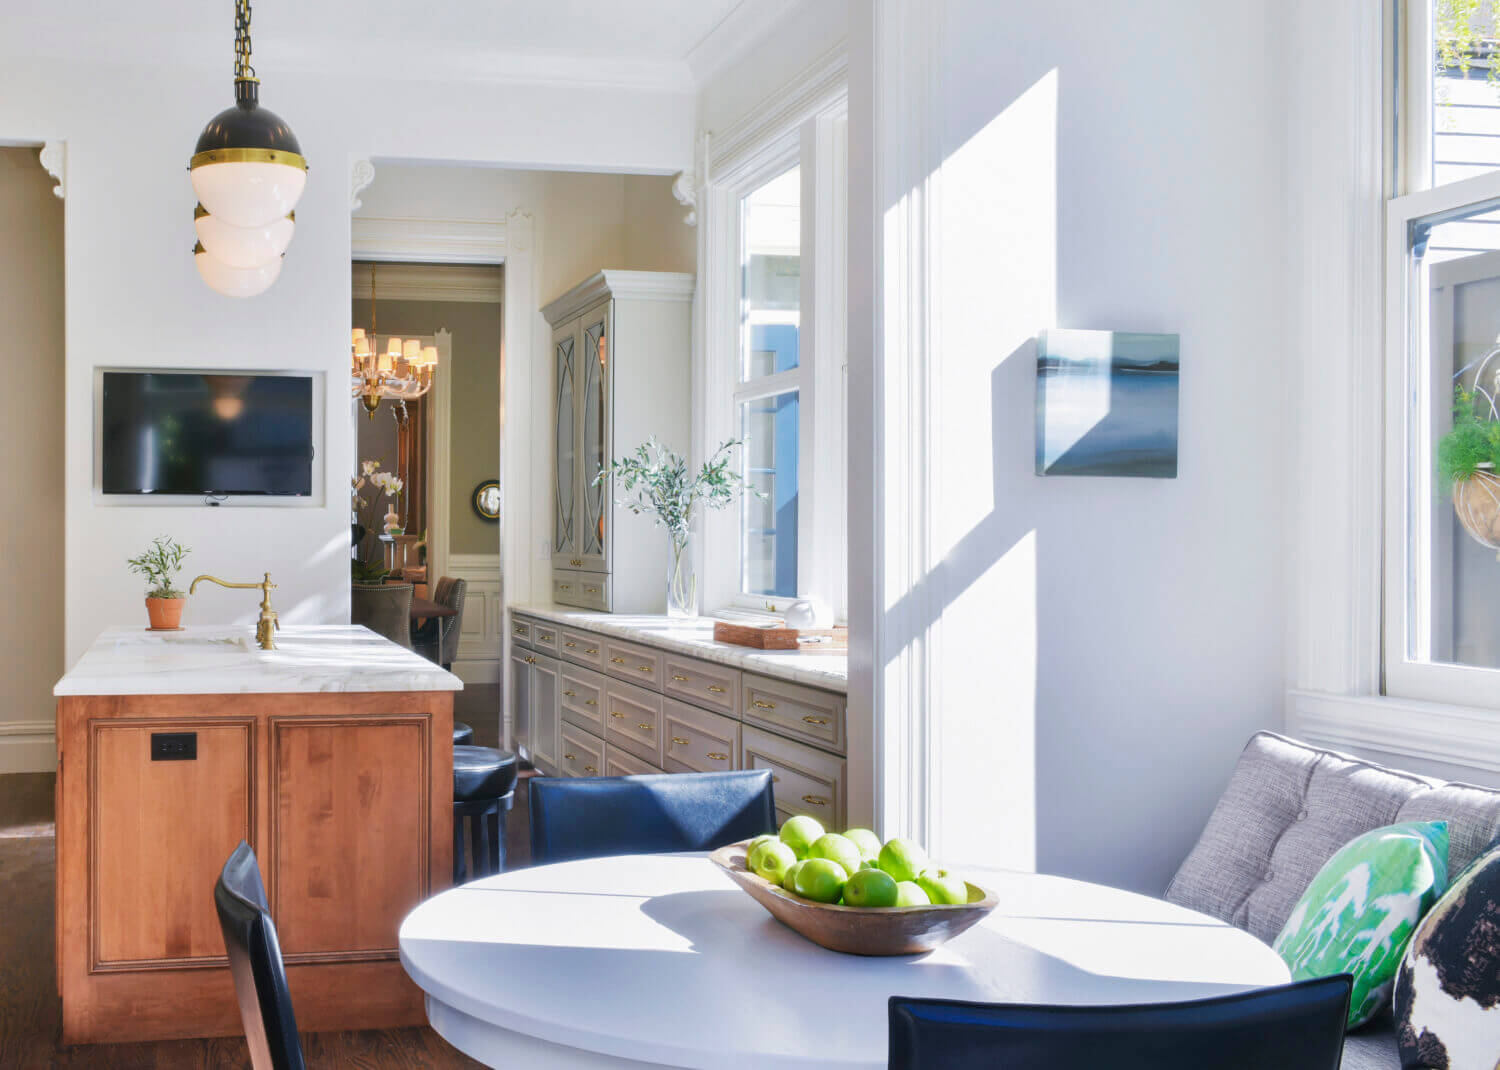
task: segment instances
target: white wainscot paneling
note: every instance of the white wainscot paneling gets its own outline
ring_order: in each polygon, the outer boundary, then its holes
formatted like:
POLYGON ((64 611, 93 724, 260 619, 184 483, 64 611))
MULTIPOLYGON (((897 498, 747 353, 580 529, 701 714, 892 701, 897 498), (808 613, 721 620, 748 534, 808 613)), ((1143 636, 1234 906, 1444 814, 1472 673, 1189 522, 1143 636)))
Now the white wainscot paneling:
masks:
POLYGON ((56 753, 53 720, 33 720, 29 721, 0 721, 0 774, 36 772, 47 772, 56 769, 56 753))
POLYGON ((457 659, 452 671, 468 684, 497 683, 501 680, 503 645, 504 608, 501 596, 500 555, 454 554, 449 557, 447 575, 466 580, 467 586, 457 659))

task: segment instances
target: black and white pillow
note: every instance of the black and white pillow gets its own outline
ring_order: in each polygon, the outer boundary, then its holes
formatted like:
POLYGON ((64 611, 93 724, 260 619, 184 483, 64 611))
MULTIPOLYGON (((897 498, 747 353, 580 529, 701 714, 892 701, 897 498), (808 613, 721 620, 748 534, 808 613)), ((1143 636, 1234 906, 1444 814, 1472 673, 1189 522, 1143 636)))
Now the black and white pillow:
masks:
POLYGON ((1395 983, 1394 1004, 1401 1063, 1404 1070, 1496 1070, 1500 1065, 1500 845, 1497 841, 1460 874, 1416 928, 1406 951, 1395 983))

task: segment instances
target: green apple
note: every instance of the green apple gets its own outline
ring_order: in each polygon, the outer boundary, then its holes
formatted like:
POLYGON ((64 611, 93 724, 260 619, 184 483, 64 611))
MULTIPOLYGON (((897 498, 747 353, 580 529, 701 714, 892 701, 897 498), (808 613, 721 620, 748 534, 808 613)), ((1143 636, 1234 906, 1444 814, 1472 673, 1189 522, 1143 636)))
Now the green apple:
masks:
POLYGON ((966 903, 968 899, 968 890, 966 882, 960 877, 944 869, 933 867, 925 870, 918 876, 917 883, 926 893, 933 904, 942 905, 954 905, 966 903))
POLYGON ((880 870, 878 860, 873 858, 866 858, 861 861, 860 870, 880 870))
POLYGON ((882 845, 880 840, 872 830, 861 828, 846 830, 844 837, 853 842, 859 851, 861 858, 865 860, 873 860, 878 858, 882 845))
POLYGON ((902 881, 897 883, 897 898, 894 906, 904 907, 926 906, 931 904, 931 900, 927 894, 917 883, 910 881, 902 881))
POLYGON ((799 859, 807 857, 808 851, 812 844, 825 834, 820 822, 808 815, 800 815, 788 819, 782 826, 780 832, 780 840, 793 849, 799 859))
POLYGON ((844 888, 844 900, 849 906, 865 908, 883 908, 897 905, 898 895, 898 885, 894 878, 879 869, 861 869, 848 879, 844 888))
POLYGON ((807 859, 798 874, 796 881, 797 894, 817 902, 834 903, 839 899, 847 879, 845 869, 836 860, 820 859, 807 859))
POLYGON ((928 859, 924 850, 910 839, 894 838, 884 845, 879 854, 879 867, 899 881, 915 881, 924 869, 928 868, 928 859))
POLYGON ((780 885, 787 870, 798 861, 794 852, 789 846, 778 841, 771 841, 758 846, 751 858, 751 868, 755 873, 773 884, 780 885))
POLYGON ((787 891, 796 894, 796 883, 797 875, 806 864, 805 860, 799 860, 786 870, 781 883, 782 888, 787 891))
POLYGON ((838 834, 829 833, 819 837, 809 848, 806 856, 810 859, 828 859, 839 863, 850 875, 858 870, 862 859, 859 849, 853 842, 838 834))
POLYGON ((776 834, 763 834, 752 838, 746 846, 747 855, 762 843, 777 840, 778 838, 776 834))

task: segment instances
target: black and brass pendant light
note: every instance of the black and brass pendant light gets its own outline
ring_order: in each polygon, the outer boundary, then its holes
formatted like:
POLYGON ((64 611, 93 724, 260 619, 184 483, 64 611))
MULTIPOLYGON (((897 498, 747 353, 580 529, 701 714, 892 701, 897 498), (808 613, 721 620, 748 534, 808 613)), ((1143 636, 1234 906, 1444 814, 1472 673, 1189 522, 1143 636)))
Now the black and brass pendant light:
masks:
POLYGON ((194 221, 198 239, 193 258, 203 279, 213 289, 228 296, 247 297, 262 293, 274 283, 295 227, 294 208, 305 187, 307 166, 297 139, 283 119, 258 104, 259 81, 250 62, 250 0, 237 0, 235 26, 235 104, 212 118, 200 134, 189 168, 192 185, 199 201, 194 221))

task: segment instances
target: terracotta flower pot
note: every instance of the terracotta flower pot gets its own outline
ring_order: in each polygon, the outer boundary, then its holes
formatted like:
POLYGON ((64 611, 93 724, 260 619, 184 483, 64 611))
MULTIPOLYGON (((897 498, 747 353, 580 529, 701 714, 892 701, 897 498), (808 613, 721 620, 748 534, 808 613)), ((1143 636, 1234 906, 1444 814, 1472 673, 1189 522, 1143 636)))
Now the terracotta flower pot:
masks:
POLYGON ((151 630, 179 630, 185 601, 184 597, 170 598, 147 597, 146 602, 151 630))

